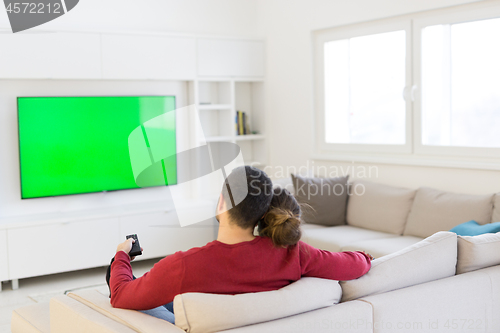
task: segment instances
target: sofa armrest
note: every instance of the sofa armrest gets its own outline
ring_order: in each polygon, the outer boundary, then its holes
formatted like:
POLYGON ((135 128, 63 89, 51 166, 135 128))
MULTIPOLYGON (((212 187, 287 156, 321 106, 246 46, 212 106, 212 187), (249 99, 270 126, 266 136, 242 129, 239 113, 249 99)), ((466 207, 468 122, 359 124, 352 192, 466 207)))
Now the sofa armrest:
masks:
POLYGON ((66 332, 137 332, 154 333, 158 332, 173 333, 184 333, 184 331, 172 324, 164 320, 156 318, 138 311, 114 308, 111 305, 108 297, 95 290, 89 290, 76 293, 69 293, 68 295, 55 297, 51 299, 51 333, 66 332), (72 325, 71 330, 67 325, 72 325), (86 329, 81 329, 84 325, 86 329))
POLYGON ((50 333, 67 333, 65 332, 79 333, 93 332, 98 333, 116 333, 120 332, 127 333, 133 333, 135 331, 99 313, 85 305, 75 300, 63 295, 54 297, 50 301, 50 333))

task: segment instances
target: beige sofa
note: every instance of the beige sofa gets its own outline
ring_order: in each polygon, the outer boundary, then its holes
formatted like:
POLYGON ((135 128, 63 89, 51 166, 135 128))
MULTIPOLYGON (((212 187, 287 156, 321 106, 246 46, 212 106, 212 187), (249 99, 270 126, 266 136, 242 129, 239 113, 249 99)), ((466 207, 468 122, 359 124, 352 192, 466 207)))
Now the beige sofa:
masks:
POLYGON ((110 306, 108 297, 95 291, 63 295, 52 298, 50 304, 39 304, 14 310, 12 317, 12 332, 188 332, 360 332, 500 332, 500 233, 473 237, 457 237, 454 233, 434 231, 448 230, 455 225, 473 219, 481 223, 488 223, 500 216, 500 204, 494 209, 495 196, 473 196, 453 194, 430 189, 405 190, 365 182, 366 190, 362 197, 351 196, 348 204, 346 225, 330 227, 305 225, 304 239, 316 247, 332 250, 364 250, 376 255, 371 271, 359 279, 341 282, 309 278, 304 278, 278 291, 230 296, 191 293, 177 296, 174 302, 176 326, 133 310, 114 309, 110 306), (395 230, 386 230, 389 224, 395 230), (355 212, 354 207, 364 212, 355 212))

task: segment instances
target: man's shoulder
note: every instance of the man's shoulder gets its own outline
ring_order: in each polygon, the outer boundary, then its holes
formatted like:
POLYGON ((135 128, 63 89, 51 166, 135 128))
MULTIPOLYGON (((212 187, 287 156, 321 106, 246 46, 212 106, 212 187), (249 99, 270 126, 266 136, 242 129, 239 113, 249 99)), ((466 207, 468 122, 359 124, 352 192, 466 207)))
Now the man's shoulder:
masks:
POLYGON ((216 241, 212 241, 203 246, 199 247, 194 247, 188 250, 184 251, 179 251, 174 254, 180 258, 188 258, 194 256, 202 255, 215 249, 216 247, 216 241))

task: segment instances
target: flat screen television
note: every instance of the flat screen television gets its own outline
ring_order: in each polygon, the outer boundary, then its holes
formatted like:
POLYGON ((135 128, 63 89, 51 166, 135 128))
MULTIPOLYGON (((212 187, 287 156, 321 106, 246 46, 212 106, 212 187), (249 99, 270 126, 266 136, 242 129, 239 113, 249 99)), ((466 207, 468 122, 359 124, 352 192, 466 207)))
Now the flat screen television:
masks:
MULTIPOLYGON (((175 96, 104 96, 102 97, 18 97, 18 115, 21 195, 22 199, 118 190, 144 187, 144 180, 139 187, 133 172, 129 150, 129 136, 136 129, 142 129, 146 146, 150 149, 144 125, 147 121, 166 113, 175 110, 175 96)), ((173 185, 177 183, 176 157, 155 163, 149 160, 142 163, 151 163, 147 186, 173 185)), ((161 142, 163 152, 175 157, 176 145, 175 111, 168 118, 169 124, 162 129, 168 139, 161 142)), ((142 154, 143 158, 148 158, 148 153, 142 154)))

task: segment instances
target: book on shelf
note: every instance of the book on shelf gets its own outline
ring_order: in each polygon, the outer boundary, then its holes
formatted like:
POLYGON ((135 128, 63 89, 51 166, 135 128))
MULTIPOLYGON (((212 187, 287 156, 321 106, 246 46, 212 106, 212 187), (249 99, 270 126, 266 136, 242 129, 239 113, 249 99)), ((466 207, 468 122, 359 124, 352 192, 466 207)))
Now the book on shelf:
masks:
POLYGON ((251 134, 250 130, 249 119, 248 114, 242 111, 237 111, 236 117, 235 121, 236 135, 242 135, 251 134))

